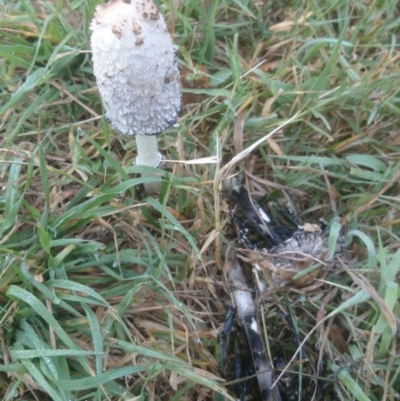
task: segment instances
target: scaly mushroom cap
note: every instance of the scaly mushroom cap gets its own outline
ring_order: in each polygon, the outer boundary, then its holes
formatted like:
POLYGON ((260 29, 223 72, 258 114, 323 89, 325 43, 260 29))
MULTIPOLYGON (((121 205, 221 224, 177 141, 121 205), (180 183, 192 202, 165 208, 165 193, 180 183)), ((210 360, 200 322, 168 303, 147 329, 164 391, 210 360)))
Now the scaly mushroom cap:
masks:
POLYGON ((167 30, 165 22, 152 0, 112 0, 105 5, 97 6, 95 15, 89 28, 93 31, 91 38, 91 43, 94 71, 97 83, 103 102, 107 117, 112 125, 125 134, 132 135, 153 135, 161 132, 176 122, 181 105, 180 76, 176 61, 172 40, 167 30))

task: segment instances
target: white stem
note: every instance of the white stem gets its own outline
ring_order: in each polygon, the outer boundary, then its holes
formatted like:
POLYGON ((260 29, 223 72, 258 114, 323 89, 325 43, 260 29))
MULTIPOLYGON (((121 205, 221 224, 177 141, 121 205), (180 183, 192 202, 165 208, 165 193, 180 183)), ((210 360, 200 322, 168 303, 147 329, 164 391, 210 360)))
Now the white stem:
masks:
POLYGON ((162 155, 158 152, 157 143, 157 139, 156 135, 136 135, 136 139, 138 155, 136 159, 136 164, 140 166, 158 167, 162 159, 162 155))
MULTIPOLYGON (((138 154, 136 160, 136 165, 141 166, 147 166, 155 168, 159 166, 162 160, 162 155, 158 152, 157 143, 157 139, 156 135, 136 135, 136 141, 138 154)), ((149 183, 144 183, 144 188, 147 195, 154 195, 155 192, 160 189, 162 181, 160 176, 160 180, 155 182, 149 183)), ((141 176, 145 176, 144 174, 141 176)))

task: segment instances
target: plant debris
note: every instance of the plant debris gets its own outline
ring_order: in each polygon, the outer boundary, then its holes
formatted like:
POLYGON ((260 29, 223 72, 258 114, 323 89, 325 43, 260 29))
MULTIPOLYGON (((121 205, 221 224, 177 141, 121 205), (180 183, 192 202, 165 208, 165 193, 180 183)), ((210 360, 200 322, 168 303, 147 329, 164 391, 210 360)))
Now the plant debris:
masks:
MULTIPOLYGON (((325 276, 335 264, 335 260, 342 247, 342 239, 337 237, 337 246, 329 258, 329 226, 323 220, 319 225, 308 223, 302 224, 292 211, 277 204, 277 216, 264 208, 250 196, 245 187, 233 187, 232 198, 238 203, 230 212, 236 227, 238 242, 246 246, 247 250, 241 257, 243 261, 251 263, 254 280, 254 286, 250 285, 236 256, 236 252, 232 250, 228 253, 226 272, 229 282, 233 286, 232 293, 248 339, 248 346, 254 362, 262 400, 280 400, 281 396, 277 387, 273 387, 274 375, 271 363, 264 348, 259 322, 257 306, 258 299, 274 303, 266 294, 275 288, 303 288, 314 290, 317 284, 322 282, 316 279, 325 276), (244 216, 240 217, 239 208, 244 216)), ((297 363, 302 366, 302 374, 307 372, 308 377, 303 377, 301 383, 296 375, 284 373, 279 382, 279 386, 283 391, 282 399, 307 399, 311 396, 321 400, 321 394, 317 388, 318 368, 314 359, 310 357, 306 349, 301 343, 292 318, 285 306, 279 305, 280 309, 279 314, 289 328, 295 344, 301 350, 297 363)), ((282 357, 276 357, 276 367, 284 363, 282 357)))

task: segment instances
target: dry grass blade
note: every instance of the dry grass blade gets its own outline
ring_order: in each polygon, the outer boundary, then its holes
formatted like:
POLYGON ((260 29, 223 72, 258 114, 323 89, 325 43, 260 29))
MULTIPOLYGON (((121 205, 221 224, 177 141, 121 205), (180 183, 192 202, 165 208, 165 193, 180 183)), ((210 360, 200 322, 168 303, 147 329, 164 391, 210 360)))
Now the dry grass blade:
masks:
POLYGON ((236 119, 233 134, 233 140, 234 148, 236 153, 241 153, 243 150, 243 134, 245 118, 246 114, 244 110, 240 112, 239 112, 236 119))
POLYGON ((340 260, 341 265, 345 270, 352 278, 355 283, 363 290, 371 296, 377 304, 380 310, 384 316, 391 330, 393 337, 397 332, 397 326, 399 322, 399 318, 393 313, 385 300, 381 298, 381 297, 376 290, 367 279, 361 276, 356 274, 350 270, 342 260, 340 260))
POLYGON ((258 146, 281 130, 286 126, 294 122, 297 118, 301 112, 297 112, 297 113, 273 130, 268 134, 264 136, 232 158, 226 165, 222 167, 219 173, 218 177, 218 181, 221 182, 227 178, 231 172, 234 167, 239 163, 247 158, 258 146))

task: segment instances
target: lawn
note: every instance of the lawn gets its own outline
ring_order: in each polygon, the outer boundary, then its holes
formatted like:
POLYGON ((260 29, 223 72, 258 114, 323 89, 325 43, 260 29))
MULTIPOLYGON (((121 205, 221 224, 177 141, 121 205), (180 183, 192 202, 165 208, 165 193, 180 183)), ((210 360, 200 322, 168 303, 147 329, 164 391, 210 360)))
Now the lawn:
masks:
MULTIPOLYGON (((0 0, 0 333, 1 337, 0 394, 3 400, 236 400, 248 375, 253 400, 261 400, 251 368, 238 379, 233 371, 240 350, 244 365, 250 354, 240 319, 234 316, 230 335, 223 334, 235 303, 226 275, 229 249, 246 255, 244 246, 238 244, 230 211, 233 202, 228 182, 244 184, 254 197, 290 205, 303 223, 315 224, 323 217, 344 247, 334 267, 309 290, 272 286, 264 293, 254 292, 263 341, 280 383, 281 400, 395 400, 400 398, 399 276, 400 260, 400 10, 396 0, 378 1, 165 0, 156 0, 174 40, 183 85, 183 107, 178 125, 159 136, 159 146, 167 161, 156 172, 164 178, 159 192, 145 197, 140 188, 156 170, 134 165, 136 145, 133 137, 120 135, 105 119, 91 60, 89 27, 97 0, 0 0), (318 379, 318 391, 308 397, 305 387, 309 378, 318 379), (303 355, 293 337, 304 343, 309 355, 303 355), (296 396, 284 395, 294 387, 296 396)), ((248 272, 252 266, 242 256, 241 263, 248 272)))

